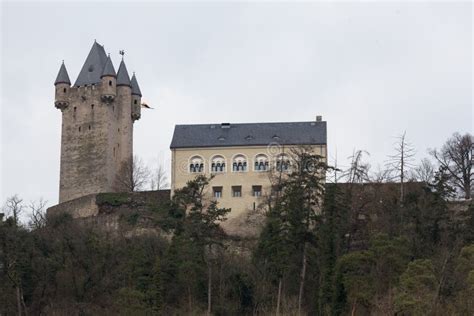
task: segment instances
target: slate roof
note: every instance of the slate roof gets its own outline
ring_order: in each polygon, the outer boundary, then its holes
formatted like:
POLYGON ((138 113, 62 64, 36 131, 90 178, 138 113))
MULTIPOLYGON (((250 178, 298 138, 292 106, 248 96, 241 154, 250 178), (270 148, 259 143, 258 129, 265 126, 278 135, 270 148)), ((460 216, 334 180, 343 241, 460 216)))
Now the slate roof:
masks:
POLYGON ((107 58, 103 71, 101 77, 106 76, 111 76, 116 77, 116 73, 112 62, 110 56, 110 54, 107 58))
POLYGON ((122 85, 126 85, 131 86, 130 78, 125 64, 123 60, 122 60, 119 67, 117 75, 117 86, 122 85))
POLYGON ((55 81, 54 84, 55 85, 61 83, 71 84, 66 68, 64 62, 63 62, 61 66, 55 81))
POLYGON ((131 81, 132 95, 139 95, 140 97, 142 96, 140 88, 138 82, 136 78, 135 73, 133 73, 131 81))
POLYGON ((94 84, 101 82, 101 76, 105 65, 107 60, 107 56, 105 52, 104 47, 96 42, 95 41, 79 74, 77 79, 74 85, 75 87, 87 85, 94 84))
POLYGON ((242 146, 266 146, 272 143, 277 143, 281 145, 314 145, 327 143, 327 135, 326 122, 307 121, 307 122, 256 123, 223 124, 176 125, 170 147, 171 149, 176 148, 217 147, 242 146))

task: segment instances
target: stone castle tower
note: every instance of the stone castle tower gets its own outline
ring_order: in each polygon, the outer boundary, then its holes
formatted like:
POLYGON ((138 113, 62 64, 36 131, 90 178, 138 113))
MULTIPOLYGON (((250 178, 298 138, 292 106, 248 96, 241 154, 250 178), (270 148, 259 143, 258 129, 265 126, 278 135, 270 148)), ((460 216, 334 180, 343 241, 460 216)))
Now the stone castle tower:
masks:
POLYGON ((74 85, 72 87, 64 62, 61 66, 55 82, 55 107, 62 111, 62 124, 59 203, 94 193, 126 191, 123 185, 124 181, 131 178, 133 153, 133 123, 140 118, 141 104, 141 92, 134 73, 130 79, 123 57, 117 73, 110 58, 106 53, 103 46, 95 42, 92 47, 74 85))

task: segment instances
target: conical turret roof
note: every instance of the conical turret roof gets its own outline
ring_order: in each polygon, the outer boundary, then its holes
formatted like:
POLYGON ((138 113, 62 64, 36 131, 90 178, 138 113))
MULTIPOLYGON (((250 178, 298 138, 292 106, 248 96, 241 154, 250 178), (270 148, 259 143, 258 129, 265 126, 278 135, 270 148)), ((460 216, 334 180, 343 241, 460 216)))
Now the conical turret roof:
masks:
POLYGON ((139 95, 140 97, 142 96, 140 88, 138 82, 136 78, 135 73, 133 73, 131 81, 132 95, 139 95))
POLYGON ((59 83, 71 84, 66 68, 64 62, 63 62, 61 66, 55 81, 54 85, 61 84, 59 83))
POLYGON ((96 42, 94 42, 90 51, 83 66, 75 83, 75 87, 85 85, 96 84, 100 82, 103 71, 107 60, 107 56, 105 52, 104 47, 96 42))
POLYGON ((117 86, 122 85, 126 85, 131 86, 130 78, 125 64, 123 60, 122 60, 119 67, 117 75, 117 86))
POLYGON ((101 77, 106 76, 111 76, 116 77, 116 73, 112 62, 110 56, 110 54, 107 58, 101 77))

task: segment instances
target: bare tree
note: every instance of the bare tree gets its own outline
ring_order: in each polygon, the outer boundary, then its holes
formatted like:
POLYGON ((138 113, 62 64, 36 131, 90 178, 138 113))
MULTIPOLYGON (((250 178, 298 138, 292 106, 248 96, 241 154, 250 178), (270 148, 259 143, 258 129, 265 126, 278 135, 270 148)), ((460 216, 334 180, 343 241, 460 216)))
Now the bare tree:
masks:
POLYGON ((5 274, 15 287, 18 315, 27 314, 26 303, 25 305, 21 280, 21 276, 18 270, 19 255, 18 252, 18 245, 21 240, 19 236, 20 226, 20 216, 24 209, 23 200, 16 195, 7 198, 7 199, 2 211, 9 217, 13 218, 14 222, 13 228, 10 234, 8 242, 2 243, 0 250, 1 253, 5 262, 5 274))
POLYGON ((473 145, 473 136, 468 133, 462 135, 458 133, 454 133, 451 138, 448 139, 439 151, 435 149, 430 150, 430 154, 436 159, 440 166, 446 170, 450 176, 450 181, 454 187, 463 192, 465 199, 470 199, 472 194, 471 190, 472 190, 474 180, 472 170, 474 146, 473 145))
POLYGON ((32 201, 28 206, 29 212, 30 210, 29 219, 29 224, 30 229, 39 229, 45 227, 46 223, 46 210, 45 210, 47 203, 48 202, 41 198, 37 201, 32 201))
POLYGON ((19 224, 19 218, 21 214, 22 214, 24 210, 23 199, 19 199, 18 195, 14 195, 8 198, 7 198, 6 202, 4 206, 4 212, 8 218, 9 216, 13 217, 15 225, 18 226, 19 224))
POLYGON ((431 161, 427 158, 423 158, 425 159, 422 159, 419 165, 415 167, 415 168, 412 173, 412 178, 418 181, 424 182, 427 183, 432 183, 435 173, 435 167, 431 161))
POLYGON ((145 189, 148 182, 150 178, 150 171, 143 161, 138 156, 134 156, 132 162, 124 162, 121 167, 119 175, 116 179, 116 189, 120 191, 127 192, 141 191, 145 189))
POLYGON ((405 193, 404 189, 404 185, 405 181, 408 176, 408 170, 414 167, 413 162, 415 154, 415 151, 411 144, 407 142, 406 137, 406 132, 398 137, 398 141, 394 144, 395 146, 395 154, 390 156, 388 162, 387 167, 392 170, 396 173, 396 177, 400 179, 400 202, 403 203, 405 193))
POLYGON ((388 182, 393 178, 392 174, 392 170, 386 168, 382 169, 381 165, 377 165, 377 169, 376 170, 371 172, 369 176, 369 182, 377 183, 381 183, 388 182))
POLYGON ((150 185, 152 190, 161 190, 165 189, 169 187, 169 184, 166 170, 164 166, 158 161, 158 162, 157 166, 155 170, 153 170, 150 180, 150 185))
POLYGON ((349 183, 361 183, 369 179, 368 174, 370 169, 370 165, 363 161, 364 155, 370 155, 367 151, 363 150, 354 150, 352 156, 348 157, 351 161, 350 166, 344 173, 345 177, 349 183))

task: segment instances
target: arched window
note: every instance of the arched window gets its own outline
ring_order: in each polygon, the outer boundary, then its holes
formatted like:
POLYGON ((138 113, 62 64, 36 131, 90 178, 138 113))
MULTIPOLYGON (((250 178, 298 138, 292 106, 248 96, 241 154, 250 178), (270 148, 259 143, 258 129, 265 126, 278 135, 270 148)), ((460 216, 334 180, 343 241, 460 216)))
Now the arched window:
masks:
POLYGON ((269 169, 269 161, 267 155, 263 154, 260 154, 256 156, 254 160, 254 170, 257 171, 268 171, 269 169))
POLYGON ((199 156, 193 156, 190 160, 189 168, 189 172, 194 173, 200 173, 204 171, 204 160, 199 156))
POLYGON ((290 171, 291 164, 290 159, 287 154, 280 154, 276 159, 276 170, 279 171, 290 171))
POLYGON ((224 172, 226 171, 225 167, 226 168, 225 158, 224 157, 220 155, 215 155, 211 160, 211 173, 217 173, 224 172))
POLYGON ((243 172, 247 171, 247 160, 245 156, 240 154, 233 157, 233 171, 236 172, 243 172))

